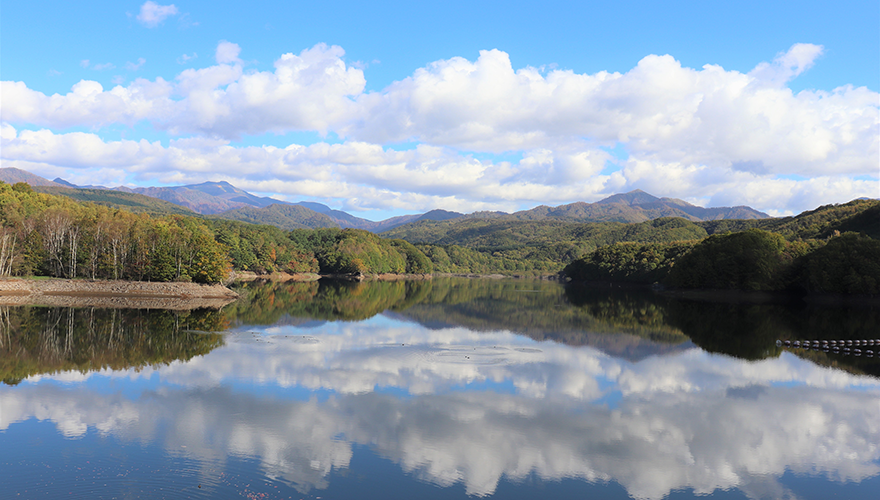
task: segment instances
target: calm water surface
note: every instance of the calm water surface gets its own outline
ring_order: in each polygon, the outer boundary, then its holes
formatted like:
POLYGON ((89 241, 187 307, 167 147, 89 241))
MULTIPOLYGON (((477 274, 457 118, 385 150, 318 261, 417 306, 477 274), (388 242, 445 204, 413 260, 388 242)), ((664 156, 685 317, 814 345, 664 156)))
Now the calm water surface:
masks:
POLYGON ((778 347, 776 340, 868 339, 880 337, 880 310, 867 306, 843 308, 692 302, 642 293, 584 289, 537 281, 436 279, 428 282, 252 284, 241 288, 242 299, 218 312, 25 307, 0 309, 0 479, 3 498, 519 498, 707 498, 876 499, 880 493, 880 358, 778 347))

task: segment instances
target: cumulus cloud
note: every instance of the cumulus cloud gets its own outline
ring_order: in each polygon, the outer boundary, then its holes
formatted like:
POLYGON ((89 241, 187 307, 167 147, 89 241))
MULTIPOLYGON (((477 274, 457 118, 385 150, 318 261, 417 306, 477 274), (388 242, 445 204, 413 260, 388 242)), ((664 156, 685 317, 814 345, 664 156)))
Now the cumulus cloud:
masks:
POLYGON ((787 52, 778 54, 772 63, 763 62, 757 65, 748 75, 763 83, 775 86, 781 86, 813 66, 814 62, 824 51, 824 46, 802 43, 796 43, 787 52))
POLYGON ((161 5, 149 0, 141 5, 140 12, 136 17, 138 21, 148 28, 153 28, 159 26, 166 18, 179 14, 177 7, 173 4, 169 5, 161 5))
MULTIPOLYGON (((590 76, 557 69, 545 75, 532 67, 514 71, 506 54, 497 50, 483 51, 474 63, 461 58, 438 61, 379 92, 358 96, 360 119, 348 122, 341 133, 372 142, 420 141, 466 149, 493 151, 522 150, 555 145, 582 138, 601 144, 624 143, 631 154, 654 155, 661 159, 723 167, 759 161, 773 173, 830 171, 874 173, 878 155, 877 93, 861 88, 842 87, 831 92, 805 91, 795 95, 788 89, 758 85, 759 78, 710 65, 698 70, 683 67, 670 56, 647 56, 626 74, 600 72, 590 76)), ((797 74, 807 68, 820 47, 799 44, 777 59, 771 69, 797 74)))
POLYGON ((5 98, 0 109, 0 120, 13 123, 27 123, 60 128, 80 126, 95 127, 119 123, 131 125, 141 120, 161 120, 173 116, 175 103, 171 98, 174 86, 159 77, 154 81, 136 79, 126 87, 118 86, 106 91, 99 82, 88 80, 82 80, 73 86, 70 92, 64 95, 55 94, 50 96, 29 89, 24 82, 0 81, 0 91, 5 98))
POLYGON ((191 183, 224 179, 244 189, 259 192, 274 192, 294 202, 309 196, 350 210, 403 209, 426 211, 438 207, 455 211, 500 210, 511 211, 538 204, 560 204, 572 200, 594 201, 614 193, 634 189, 662 192, 708 206, 745 204, 780 211, 810 209, 829 200, 846 201, 877 191, 877 182, 836 175, 794 180, 740 171, 670 163, 634 157, 622 163, 622 169, 612 173, 600 172, 610 155, 602 149, 544 150, 527 151, 518 162, 480 160, 450 148, 422 145, 410 150, 396 150, 365 142, 349 141, 339 144, 317 143, 306 146, 293 144, 285 148, 269 146, 234 147, 227 140, 195 137, 172 140, 168 146, 144 140, 105 141, 95 133, 76 132, 59 135, 47 129, 19 131, 6 123, 0 156, 5 164, 53 177, 75 178, 104 177, 104 169, 126 169, 144 183, 191 183))
POLYGON ((224 40, 219 43, 216 49, 215 56, 217 63, 222 64, 228 64, 230 63, 241 64, 242 61, 238 57, 241 49, 238 45, 224 40))
MULTIPOLYGON (((475 61, 458 57, 434 62, 378 92, 366 92, 363 71, 345 62, 343 48, 322 44, 277 58, 271 71, 244 71, 238 44, 221 40, 215 50, 216 65, 183 70, 172 81, 140 79, 106 90, 97 82, 81 80, 67 94, 47 96, 21 82, 2 82, 2 121, 53 128, 92 127, 146 122, 177 137, 189 134, 228 141, 251 135, 300 131, 334 132, 347 141, 342 145, 319 145, 257 154, 271 156, 276 167, 238 176, 244 188, 268 181, 266 172, 273 172, 287 195, 334 192, 351 207, 417 208, 413 203, 444 202, 443 208, 460 210, 466 207, 507 210, 530 204, 595 200, 618 191, 639 188, 657 194, 707 202, 729 199, 735 204, 757 204, 755 208, 785 212, 814 208, 813 201, 840 202, 859 196, 877 196, 880 153, 880 94, 861 86, 793 92, 784 84, 811 67, 824 50, 819 45, 797 44, 746 74, 712 65, 689 69, 669 55, 648 55, 626 73, 579 74, 561 69, 512 68, 509 55, 499 50, 482 51, 475 61), (512 152, 522 155, 517 162, 475 160, 474 153, 512 152), (393 151, 386 145, 409 142, 419 144, 413 152, 393 151), (299 177, 304 165, 334 180, 299 177), (611 146, 624 149, 629 157, 618 161, 605 151, 611 146), (616 162, 618 172, 606 172, 607 164, 616 162)), ((217 151, 190 150, 191 161, 161 166, 181 178, 194 178, 206 173, 200 166, 217 151)), ((227 164, 257 151, 226 146, 227 164)))

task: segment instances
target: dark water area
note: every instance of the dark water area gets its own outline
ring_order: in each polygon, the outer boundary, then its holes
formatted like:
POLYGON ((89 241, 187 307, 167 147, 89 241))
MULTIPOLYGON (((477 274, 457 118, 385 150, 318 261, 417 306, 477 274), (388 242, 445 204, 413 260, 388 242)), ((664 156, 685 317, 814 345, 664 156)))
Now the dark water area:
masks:
POLYGON ((880 310, 870 306, 818 306, 681 300, 647 292, 572 287, 543 281, 439 279, 427 281, 368 283, 331 282, 240 285, 242 299, 219 310, 184 311, 27 307, 0 307, 0 478, 3 498, 605 498, 612 499, 751 498, 877 498, 880 494, 880 347, 880 310), (785 346, 785 341, 864 341, 859 353, 785 346))

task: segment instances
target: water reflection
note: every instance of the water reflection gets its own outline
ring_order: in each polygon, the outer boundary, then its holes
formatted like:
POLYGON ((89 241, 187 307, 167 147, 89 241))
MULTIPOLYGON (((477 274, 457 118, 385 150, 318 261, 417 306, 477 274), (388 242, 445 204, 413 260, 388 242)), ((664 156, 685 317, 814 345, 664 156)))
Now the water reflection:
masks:
POLYGON ((75 372, 86 373, 94 370, 139 368, 157 364, 167 364, 176 360, 188 360, 195 356, 205 354, 222 344, 222 335, 208 332, 226 329, 225 318, 216 311, 207 309, 186 311, 148 310, 132 310, 56 307, 12 307, 0 306, 0 382, 13 386, 29 376, 42 373, 75 372))
POLYGON ((765 498, 758 490, 778 492, 770 496, 782 498, 786 488, 776 480, 787 470, 799 474, 823 475, 834 481, 859 481, 878 474, 878 396, 824 390, 758 385, 676 393, 659 391, 623 399, 614 409, 603 405, 580 405, 573 401, 488 392, 460 392, 403 398, 375 392, 343 395, 322 401, 292 401, 231 391, 228 387, 147 391, 135 400, 43 385, 27 387, 16 393, 0 393, 0 404, 4 409, 0 429, 27 418, 51 419, 66 436, 81 436, 88 426, 127 441, 159 441, 170 451, 186 450, 187 454, 206 461, 221 462, 229 455, 258 458, 267 477, 285 479, 302 492, 326 487, 330 470, 350 467, 353 444, 369 445, 380 455, 399 464, 406 471, 442 487, 463 481, 469 495, 491 495, 502 478, 517 481, 533 473, 544 479, 577 478, 594 482, 617 481, 635 498, 661 498, 674 489, 693 488, 697 494, 708 494, 717 489, 739 488, 752 498, 765 498))
MULTIPOLYGON (((576 484, 620 484, 632 498, 659 499, 681 489, 701 496, 736 488, 750 498, 798 498, 807 487, 790 477, 812 478, 830 489, 877 479, 880 469, 880 380, 868 375, 875 367, 863 359, 841 371, 775 347, 781 331, 800 337, 817 335, 841 313, 780 309, 776 318, 761 320, 778 306, 687 303, 635 293, 616 295, 608 291, 573 292, 549 283, 438 280, 418 283, 278 285, 248 289, 244 301, 219 311, 181 313, 86 310, 11 310, 4 318, 4 362, 19 350, 26 353, 9 379, 25 378, 16 387, 0 386, 0 451, 7 437, 33 420, 50 422, 65 438, 83 440, 90 432, 128 443, 157 443, 170 455, 185 455, 212 469, 241 458, 259 462, 260 476, 289 484, 300 492, 328 496, 341 471, 363 467, 364 450, 393 463, 408 476, 442 487, 461 484, 470 496, 498 495, 503 484, 524 482, 534 476, 551 482, 577 478, 576 484), (122 348, 109 363, 111 338, 122 348), (207 336, 194 330, 226 331, 207 336), (360 313, 383 310, 355 321, 360 313), (814 326, 798 329, 808 319, 814 326)), ((877 319, 873 310, 850 311, 853 336, 877 319)), ((380 491, 360 491, 362 497, 379 496, 380 491)))

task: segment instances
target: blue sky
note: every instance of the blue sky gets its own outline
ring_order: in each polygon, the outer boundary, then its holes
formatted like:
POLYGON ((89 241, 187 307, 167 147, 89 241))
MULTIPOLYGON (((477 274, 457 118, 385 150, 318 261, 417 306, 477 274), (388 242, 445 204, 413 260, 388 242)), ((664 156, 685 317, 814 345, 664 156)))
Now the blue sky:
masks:
POLYGON ((31 2, 4 2, 0 11, 2 163, 52 178, 59 176, 79 184, 166 185, 224 179, 245 189, 291 201, 314 200, 372 219, 439 208, 461 211, 518 209, 598 199, 635 188, 708 206, 746 204, 773 214, 786 214, 863 196, 880 197, 878 85, 880 81, 880 5, 875 1, 837 3, 817 2, 447 2, 433 7, 414 2, 337 2, 333 4, 280 2, 31 2))

